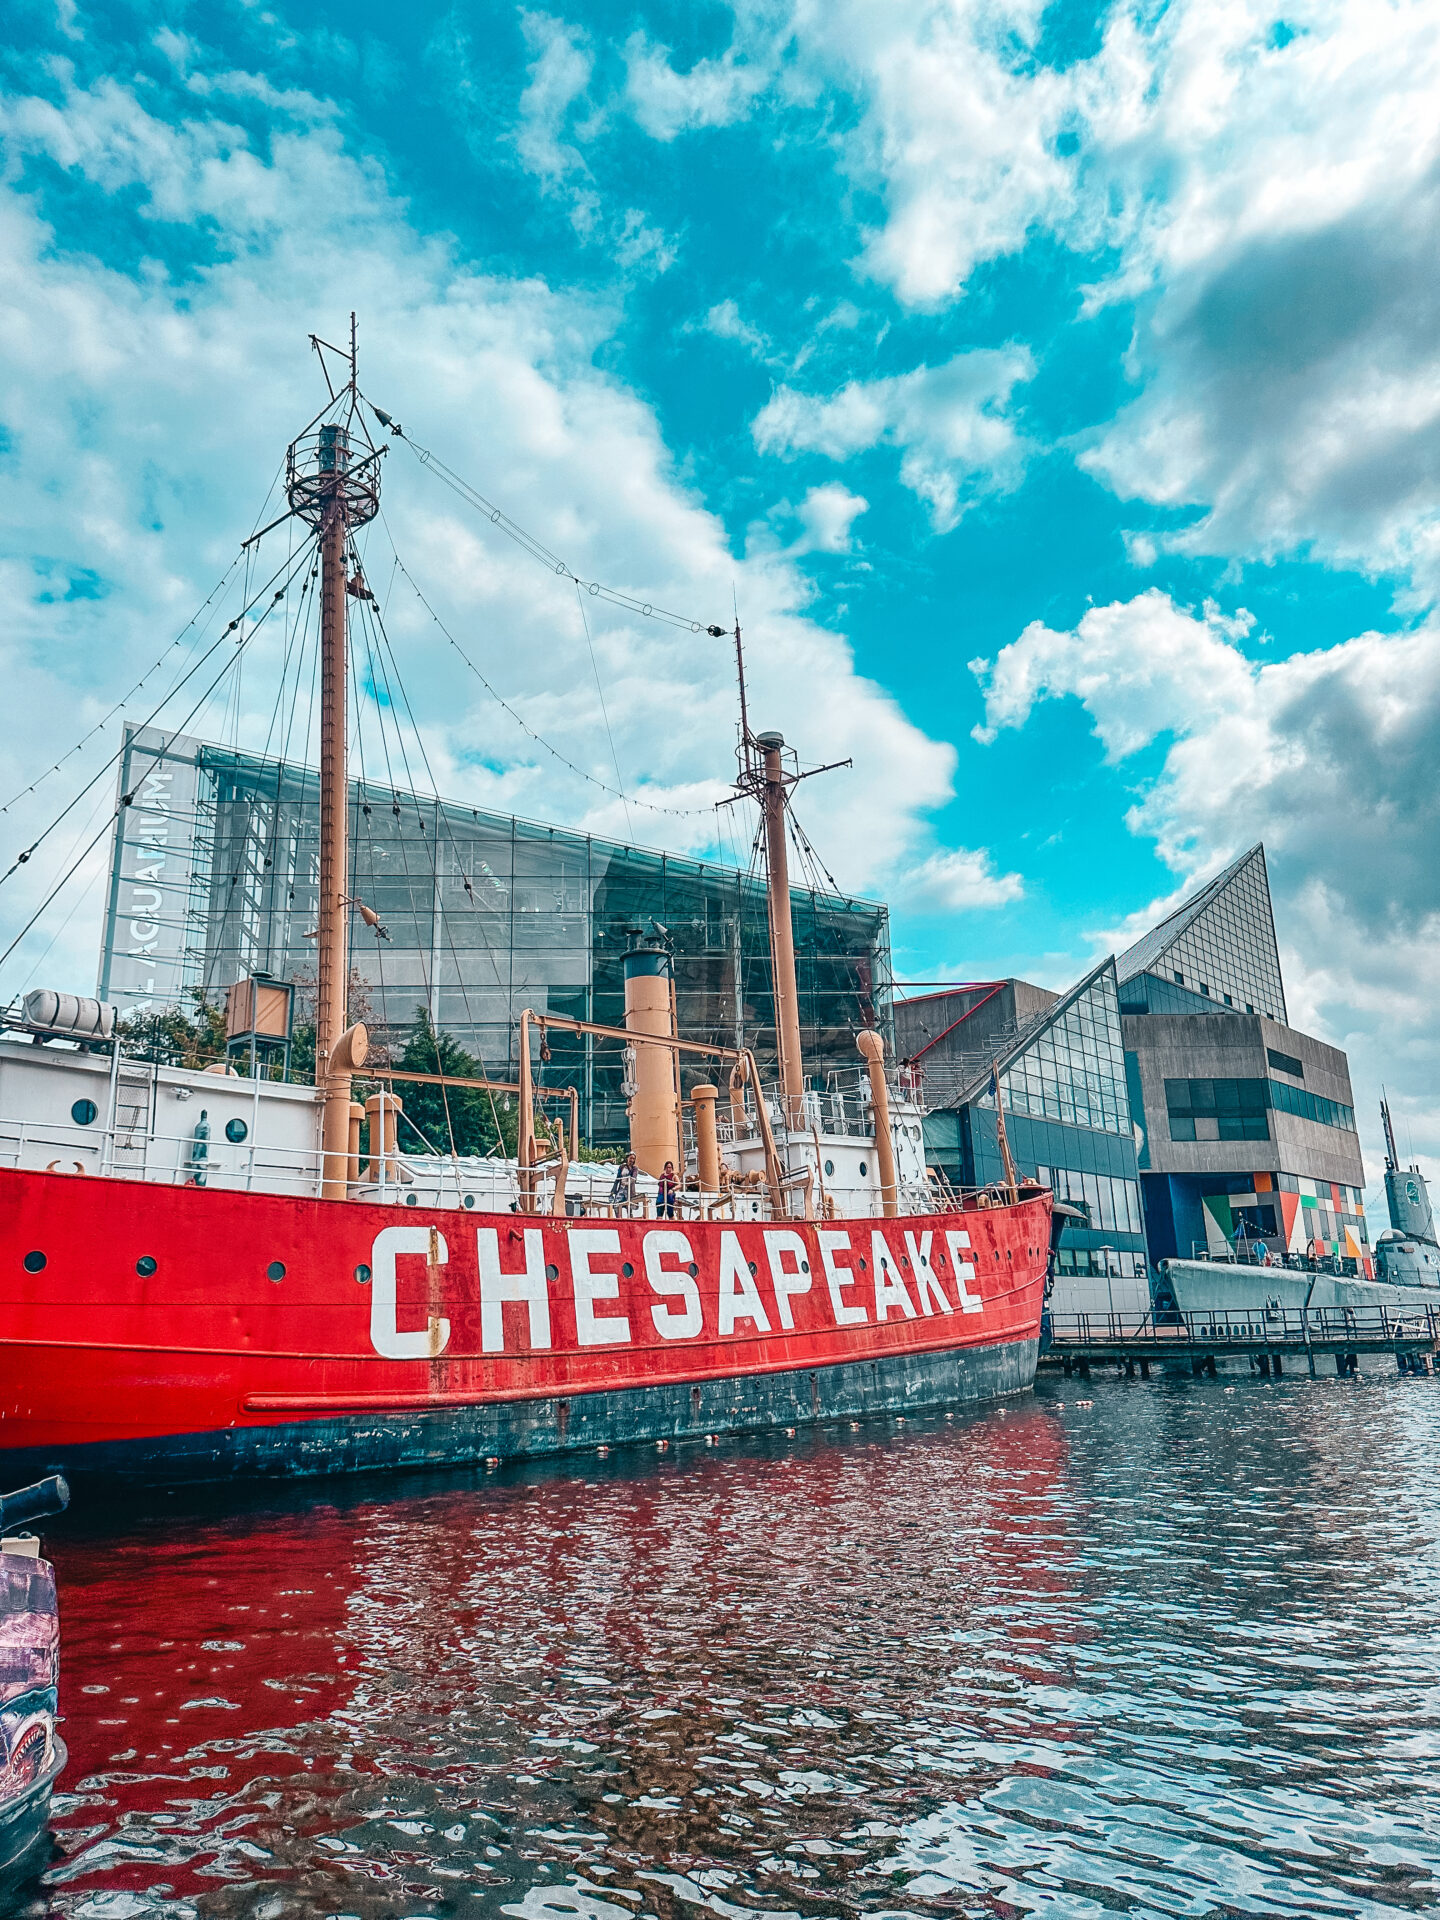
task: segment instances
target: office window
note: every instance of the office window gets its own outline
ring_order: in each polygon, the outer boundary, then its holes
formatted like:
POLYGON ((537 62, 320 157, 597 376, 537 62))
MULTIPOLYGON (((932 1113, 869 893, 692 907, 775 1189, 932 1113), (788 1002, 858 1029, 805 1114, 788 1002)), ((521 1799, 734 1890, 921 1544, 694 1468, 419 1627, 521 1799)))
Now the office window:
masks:
POLYGON ((1355 1128, 1354 1112, 1351 1107, 1282 1082, 1270 1081, 1268 1086, 1271 1108, 1324 1125, 1353 1132, 1355 1128))
POLYGON ((1303 1064, 1299 1059, 1272 1048, 1267 1048, 1267 1058, 1269 1065, 1277 1071, 1299 1079, 1305 1078, 1303 1064))
POLYGON ((1267 1113, 1266 1082, 1259 1079, 1165 1080, 1165 1088, 1170 1137, 1173 1141, 1259 1141, 1270 1139, 1267 1113))

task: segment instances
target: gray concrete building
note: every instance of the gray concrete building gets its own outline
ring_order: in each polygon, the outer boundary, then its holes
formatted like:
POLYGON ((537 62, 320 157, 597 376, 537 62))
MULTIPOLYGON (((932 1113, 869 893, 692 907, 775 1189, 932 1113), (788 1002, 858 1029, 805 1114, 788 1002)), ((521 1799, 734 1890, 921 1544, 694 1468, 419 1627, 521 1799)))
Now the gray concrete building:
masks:
POLYGON ((1364 1174, 1345 1053, 1289 1026, 1263 848, 1256 845, 1116 960, 1131 1109, 1137 1123, 1138 1162, 1150 1260, 1225 1252, 1239 1242, 1264 1240, 1274 1251, 1338 1256, 1370 1272, 1371 1251, 1363 1209, 1364 1174))

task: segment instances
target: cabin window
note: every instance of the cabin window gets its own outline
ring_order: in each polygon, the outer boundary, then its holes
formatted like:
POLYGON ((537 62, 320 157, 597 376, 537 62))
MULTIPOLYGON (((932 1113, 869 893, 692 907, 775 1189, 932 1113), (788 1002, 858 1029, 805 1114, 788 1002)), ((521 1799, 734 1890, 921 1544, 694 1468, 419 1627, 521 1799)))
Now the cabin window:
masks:
POLYGON ((225 1137, 233 1144, 240 1144, 248 1137, 248 1124, 242 1119, 237 1117, 227 1121, 225 1128, 225 1137))
POLYGON ((25 1270, 30 1273, 39 1273, 44 1269, 47 1263, 47 1256, 41 1251, 31 1251, 25 1255, 22 1263, 25 1270))
POLYGON ((354 1271, 354 1276, 357 1282, 362 1285, 369 1284, 372 1274, 370 1266, 362 1263, 354 1271))
POLYGON ((153 1256, 141 1256, 136 1263, 136 1271, 138 1276, 147 1278, 153 1276, 157 1270, 159 1264, 153 1256))
POLYGON ((98 1108, 95 1102, 87 1098, 76 1100, 71 1109, 71 1118, 76 1125, 87 1126, 93 1123, 98 1115, 98 1108))
POLYGON ((267 1278, 273 1282, 278 1282, 284 1279, 286 1272, 285 1264, 277 1260, 269 1263, 266 1270, 267 1278))

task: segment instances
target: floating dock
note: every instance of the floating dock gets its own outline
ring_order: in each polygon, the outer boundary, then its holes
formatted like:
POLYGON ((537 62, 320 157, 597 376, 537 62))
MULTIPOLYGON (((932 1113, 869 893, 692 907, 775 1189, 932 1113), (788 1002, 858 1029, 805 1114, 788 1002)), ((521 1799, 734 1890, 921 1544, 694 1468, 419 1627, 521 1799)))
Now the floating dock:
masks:
POLYGON ((1149 1377, 1152 1364, 1187 1367, 1193 1375, 1215 1374, 1220 1360, 1246 1358, 1256 1362, 1261 1375, 1283 1375, 1287 1362, 1305 1362, 1313 1378, 1318 1356, 1333 1357, 1337 1374, 1354 1374, 1360 1354, 1393 1354, 1400 1373, 1430 1373, 1440 1350, 1440 1306, 1417 1304, 1414 1308, 1389 1306, 1305 1309, 1283 1308, 1155 1314, 1093 1313, 1047 1315, 1042 1332, 1040 1369, 1087 1376, 1092 1365, 1118 1364, 1128 1376, 1149 1377))

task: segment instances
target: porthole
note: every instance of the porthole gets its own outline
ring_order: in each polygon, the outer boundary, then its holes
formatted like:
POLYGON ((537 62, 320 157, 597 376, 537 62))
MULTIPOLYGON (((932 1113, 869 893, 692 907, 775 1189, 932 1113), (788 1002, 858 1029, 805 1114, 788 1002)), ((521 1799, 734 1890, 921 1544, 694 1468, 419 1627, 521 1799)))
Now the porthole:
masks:
POLYGON ((153 1276, 158 1269, 158 1261, 152 1256, 141 1256, 136 1263, 136 1272, 138 1276, 145 1278, 153 1276))
POLYGON ((687 1271, 692 1278, 698 1277, 698 1265, 692 1261, 688 1266, 687 1271))
POLYGON ((248 1136, 249 1127, 243 1119, 236 1117, 227 1122, 224 1130, 226 1139, 233 1144, 243 1143, 248 1136))
POLYGON ((625 1278, 633 1278, 634 1272, 633 1264, 627 1261, 622 1264, 622 1273, 625 1278))
POLYGON ((800 1264, 800 1269, 802 1273, 808 1274, 810 1270, 808 1261, 802 1260, 800 1264))
POLYGON ((558 1279, 559 1275, 559 1267, 553 1264, 546 1264, 545 1273, 547 1281, 554 1281, 558 1279))
POLYGON ((747 1263, 749 1272, 754 1277, 758 1272, 758 1268, 756 1262, 752 1261, 747 1263))
POLYGON ((474 1194, 465 1194, 462 1200, 462 1204, 465 1209, 474 1209, 476 1202, 474 1194))
POLYGON ((862 1160, 859 1164, 859 1172, 862 1177, 866 1177, 868 1170, 867 1162, 862 1160))
POLYGON ((409 1192, 404 1197, 404 1203, 408 1206, 414 1207, 418 1205, 418 1196, 413 1192, 409 1192))
POLYGON ((868 1271, 867 1259, 862 1255, 859 1259, 858 1264, 861 1272, 868 1271))
POLYGON ((372 1273, 370 1266, 362 1263, 355 1268, 354 1277, 358 1284, 367 1285, 371 1281, 372 1273))
POLYGON ((47 1257, 42 1251, 30 1251, 23 1258, 23 1266, 26 1271, 33 1274, 41 1272, 46 1267, 47 1257))
POLYGON ((76 1125, 87 1126, 93 1123, 98 1116, 98 1107, 94 1101, 87 1098, 82 1098, 75 1101, 71 1109, 71 1118, 76 1125))
POLYGON ((283 1262, 277 1260, 269 1263, 266 1270, 267 1278, 273 1282, 278 1282, 284 1279, 286 1272, 286 1268, 283 1262))
POLYGON ((824 1163, 824 1172, 827 1177, 833 1177, 835 1172, 835 1165, 832 1159, 827 1159, 824 1163))

